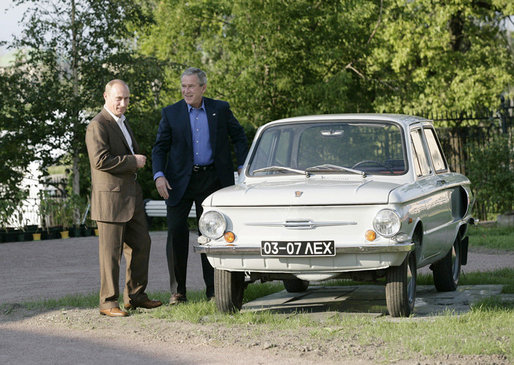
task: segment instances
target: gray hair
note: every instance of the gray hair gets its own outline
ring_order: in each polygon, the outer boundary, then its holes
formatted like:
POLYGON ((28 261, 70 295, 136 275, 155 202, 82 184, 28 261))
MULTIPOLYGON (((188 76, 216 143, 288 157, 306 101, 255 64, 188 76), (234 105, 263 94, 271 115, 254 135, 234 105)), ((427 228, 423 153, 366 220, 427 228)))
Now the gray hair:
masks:
POLYGON ((205 73, 205 72, 198 68, 192 67, 190 67, 183 71, 182 75, 181 76, 181 81, 184 76, 196 75, 198 78, 200 86, 206 85, 207 81, 207 77, 205 73))
POLYGON ((106 84, 105 88, 105 92, 108 93, 109 93, 113 86, 117 84, 120 84, 124 86, 129 90, 129 88, 127 84, 122 80, 118 79, 113 79, 106 84))

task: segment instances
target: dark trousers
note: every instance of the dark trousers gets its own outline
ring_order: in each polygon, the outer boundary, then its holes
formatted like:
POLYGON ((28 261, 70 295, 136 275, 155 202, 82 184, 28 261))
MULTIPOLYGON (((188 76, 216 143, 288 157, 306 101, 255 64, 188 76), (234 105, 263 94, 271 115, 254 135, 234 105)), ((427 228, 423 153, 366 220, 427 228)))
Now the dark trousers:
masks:
MULTIPOLYGON (((188 186, 181 201, 175 206, 167 206, 168 239, 166 249, 170 279, 170 285, 173 291, 174 284, 173 275, 177 286, 176 293, 186 295, 186 287, 187 265, 189 249, 189 228, 187 219, 193 203, 195 204, 196 210, 197 222, 203 211, 202 204, 203 200, 212 193, 220 188, 220 184, 214 169, 209 170, 193 172, 188 186)), ((211 298, 214 294, 214 269, 210 264, 205 254, 201 254, 201 258, 203 277, 206 287, 206 296, 211 298)))

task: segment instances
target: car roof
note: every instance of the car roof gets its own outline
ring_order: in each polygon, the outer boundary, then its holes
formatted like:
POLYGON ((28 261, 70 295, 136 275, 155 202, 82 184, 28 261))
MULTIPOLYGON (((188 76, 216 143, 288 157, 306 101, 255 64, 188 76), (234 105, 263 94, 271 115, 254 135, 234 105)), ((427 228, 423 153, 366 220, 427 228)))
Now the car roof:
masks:
POLYGON ((266 126, 274 124, 282 124, 302 122, 311 122, 342 121, 346 120, 359 121, 383 121, 394 122, 402 125, 407 128, 410 124, 421 122, 432 122, 425 118, 414 116, 399 114, 390 114, 368 113, 347 113, 345 114, 334 114, 312 115, 301 116, 281 119, 266 124, 266 126))

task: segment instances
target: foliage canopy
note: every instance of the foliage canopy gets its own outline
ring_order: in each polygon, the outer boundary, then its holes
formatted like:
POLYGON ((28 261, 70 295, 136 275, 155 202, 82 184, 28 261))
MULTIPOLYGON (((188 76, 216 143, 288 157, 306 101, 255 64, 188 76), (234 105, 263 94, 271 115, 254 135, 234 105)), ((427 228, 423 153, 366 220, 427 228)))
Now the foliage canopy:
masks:
MULTIPOLYGON (((63 160, 73 166, 73 193, 78 194, 89 189, 89 168, 84 146, 85 125, 102 105, 102 86, 112 78, 123 78, 131 88, 132 103, 127 115, 145 154, 150 154, 158 123, 160 107, 180 100, 179 76, 185 67, 194 66, 204 69, 209 77, 208 96, 227 100, 251 137, 257 127, 271 120, 297 115, 354 112, 389 112, 411 114, 434 114, 496 108, 501 94, 511 91, 514 72, 512 37, 504 28, 514 11, 513 2, 506 0, 451 0, 444 2, 391 0, 329 0, 325 1, 295 0, 265 1, 254 0, 15 0, 15 4, 30 4, 23 21, 24 33, 10 43, 10 48, 19 50, 14 65, 0 71, 0 157, 6 166, 0 174, 0 199, 13 195, 30 161, 41 160, 43 168, 63 160)), ((145 196, 155 196, 149 159, 147 168, 140 174, 145 196)))
MULTIPOLYGON (((250 128, 254 128, 274 119, 301 114, 345 112, 390 112, 412 114, 437 113, 497 107, 500 94, 508 89, 513 80, 514 68, 511 45, 505 25, 513 11, 511 2, 501 0, 476 2, 457 0, 441 3, 425 0, 406 2, 401 0, 391 1, 262 1, 164 0, 157 3, 155 22, 141 37, 139 44, 142 53, 173 62, 166 72, 164 83, 178 86, 180 71, 187 66, 201 67, 207 71, 210 81, 208 91, 212 96, 227 99, 232 103, 238 117, 250 128)), ((170 103, 181 97, 175 92, 164 98, 170 103)))

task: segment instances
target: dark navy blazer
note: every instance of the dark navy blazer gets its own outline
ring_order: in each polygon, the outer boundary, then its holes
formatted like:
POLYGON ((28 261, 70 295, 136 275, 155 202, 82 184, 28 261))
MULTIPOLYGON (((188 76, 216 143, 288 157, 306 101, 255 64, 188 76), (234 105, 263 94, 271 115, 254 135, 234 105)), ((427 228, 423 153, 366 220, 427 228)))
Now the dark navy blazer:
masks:
MULTIPOLYGON (((182 198, 190 180, 193 168, 193 156, 192 137, 190 120, 186 101, 182 100, 174 104, 163 108, 162 115, 152 153, 152 167, 154 176, 159 170, 164 173, 172 189, 166 204, 173 206, 177 205, 182 198)), ((244 130, 233 114, 227 102, 203 97, 208 121, 210 139, 214 161, 214 166, 222 187, 234 184, 234 168, 231 156, 231 144, 233 145, 238 166, 243 165, 247 152, 248 145, 244 130)))

